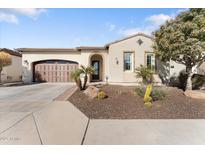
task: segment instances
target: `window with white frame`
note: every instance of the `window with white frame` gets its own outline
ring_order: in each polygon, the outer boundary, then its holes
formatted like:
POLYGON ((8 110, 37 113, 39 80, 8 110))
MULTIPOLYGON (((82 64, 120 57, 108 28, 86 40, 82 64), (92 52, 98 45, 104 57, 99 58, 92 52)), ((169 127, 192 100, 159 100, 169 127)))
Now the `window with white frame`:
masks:
POLYGON ((133 71, 133 63, 134 65, 133 60, 133 52, 124 52, 124 71, 133 71))
POLYGON ((146 53, 146 66, 152 70, 155 71, 155 57, 154 53, 146 53))

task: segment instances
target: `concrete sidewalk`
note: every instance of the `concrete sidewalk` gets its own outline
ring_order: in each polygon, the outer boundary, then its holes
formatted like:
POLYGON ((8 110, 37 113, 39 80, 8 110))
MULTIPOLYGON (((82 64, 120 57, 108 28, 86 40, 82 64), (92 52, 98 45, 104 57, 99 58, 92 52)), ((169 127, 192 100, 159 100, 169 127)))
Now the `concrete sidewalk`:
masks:
POLYGON ((66 101, 55 101, 50 103, 42 109, 38 111, 32 112, 0 112, 0 144, 81 144, 82 140, 83 140, 88 122, 88 118, 77 109, 70 103, 66 101))
POLYGON ((84 144, 100 144, 107 145, 124 144, 151 145, 149 144, 160 145, 166 145, 197 144, 205 144, 205 120, 193 120, 189 119, 181 120, 173 120, 168 120, 90 120, 87 133, 86 134, 84 144))
POLYGON ((87 117, 68 101, 54 101, 46 104, 39 110, 29 110, 21 111, 19 110, 0 112, 0 144, 73 144, 77 145, 84 144, 102 144, 106 145, 121 144, 161 144, 205 144, 205 120, 190 120, 188 119, 172 120, 111 120, 107 119, 101 120, 88 119, 87 117))

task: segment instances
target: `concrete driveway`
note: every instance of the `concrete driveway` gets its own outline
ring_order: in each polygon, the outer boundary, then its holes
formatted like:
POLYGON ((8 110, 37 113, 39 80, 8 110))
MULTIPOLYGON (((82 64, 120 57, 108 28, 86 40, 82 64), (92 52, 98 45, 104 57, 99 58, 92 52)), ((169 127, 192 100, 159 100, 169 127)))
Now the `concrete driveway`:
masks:
POLYGON ((52 100, 67 89, 74 85, 70 83, 43 83, 41 84, 35 84, 22 86, 6 87, 0 87, 0 101, 39 101, 37 100, 46 101, 50 101, 52 100))
POLYGON ((5 112, 9 111, 10 112, 30 112, 37 110, 41 108, 52 101, 54 99, 62 93, 68 89, 74 86, 74 84, 70 83, 43 83, 41 84, 36 84, 20 86, 6 87, 0 87, 0 112, 5 112))
POLYGON ((69 92, 69 91, 73 86, 73 84, 63 83, 45 83, 43 84, 39 84, 22 86, 10 87, 1 87, 0 90, 0 144, 81 144, 83 139, 88 122, 88 118, 70 103, 67 101, 54 101, 55 98, 65 92, 69 92))

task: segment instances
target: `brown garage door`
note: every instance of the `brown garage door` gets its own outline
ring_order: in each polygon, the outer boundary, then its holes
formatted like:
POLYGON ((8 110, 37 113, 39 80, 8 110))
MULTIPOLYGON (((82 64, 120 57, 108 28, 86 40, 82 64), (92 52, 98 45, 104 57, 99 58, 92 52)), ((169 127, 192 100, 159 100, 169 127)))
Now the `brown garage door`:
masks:
POLYGON ((67 62, 63 61, 47 61, 43 62, 37 63, 34 65, 34 81, 37 82, 73 82, 73 81, 70 76, 71 72, 78 68, 78 64, 74 63, 67 62))

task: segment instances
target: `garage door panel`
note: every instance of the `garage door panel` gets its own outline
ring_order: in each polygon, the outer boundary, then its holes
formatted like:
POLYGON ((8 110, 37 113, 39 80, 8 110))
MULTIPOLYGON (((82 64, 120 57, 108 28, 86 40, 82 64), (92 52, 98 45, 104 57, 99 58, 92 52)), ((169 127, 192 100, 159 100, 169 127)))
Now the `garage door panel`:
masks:
POLYGON ((34 65, 34 77, 35 81, 40 82, 73 82, 73 81, 70 77, 71 72, 77 69, 78 68, 78 64, 72 63, 64 63, 62 64, 57 62, 53 63, 45 63, 41 62, 43 63, 38 63, 34 65))

